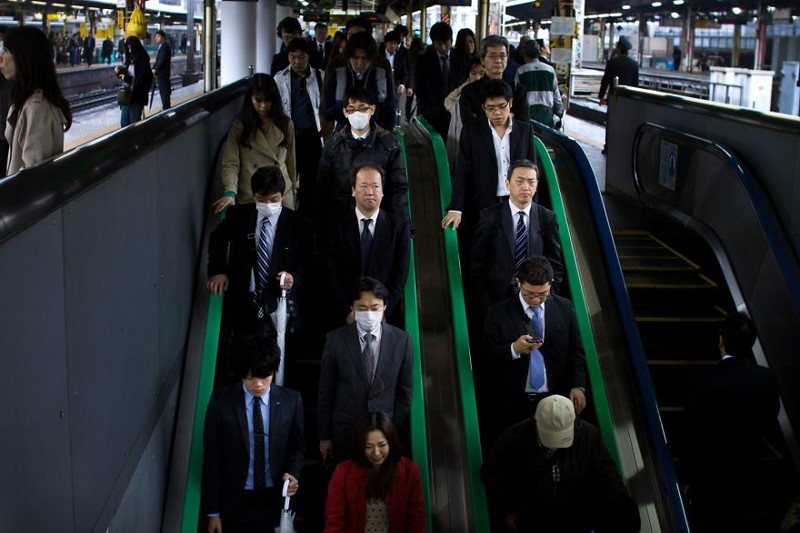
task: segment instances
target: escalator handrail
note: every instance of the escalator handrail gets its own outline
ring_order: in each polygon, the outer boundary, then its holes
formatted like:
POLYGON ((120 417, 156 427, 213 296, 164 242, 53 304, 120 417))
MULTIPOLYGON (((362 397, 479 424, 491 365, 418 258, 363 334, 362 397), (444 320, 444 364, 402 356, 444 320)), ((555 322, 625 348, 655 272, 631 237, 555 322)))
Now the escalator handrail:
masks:
POLYGON ((156 114, 142 121, 89 142, 54 157, 38 165, 0 179, 0 244, 67 204, 70 200, 103 182, 147 153, 156 149, 203 118, 229 103, 246 91, 246 80, 241 80, 178 105, 166 112, 156 114), (112 143, 104 142, 112 135, 116 140, 112 143), (97 148, 102 142, 102 150, 97 148))
MULTIPOLYGON (((430 460, 428 450, 428 441, 427 424, 425 411, 424 384, 422 370, 418 296, 414 242, 412 238, 410 245, 408 277, 404 289, 405 323, 405 330, 411 339, 413 355, 413 366, 412 370, 413 388, 410 418, 411 422, 411 450, 414 460, 420 467, 423 490, 427 512, 428 531, 432 531, 432 520, 430 490, 430 460)), ((407 168, 407 159, 405 141, 401 133, 396 129, 395 135, 400 145, 404 161, 407 168)), ((409 200, 409 216, 411 216, 411 204, 409 200)))
POLYGON ((632 167, 632 173, 635 186, 640 195, 647 192, 639 177, 636 155, 644 134, 649 131, 659 136, 669 136, 706 151, 725 162, 746 192, 756 215, 782 274, 796 308, 800 311, 800 276, 797 259, 791 251, 786 238, 767 194, 759 184, 750 170, 736 154, 720 143, 681 131, 652 123, 646 122, 637 129, 634 140, 632 167))
POLYGON ((575 140, 551 128, 532 122, 538 136, 543 137, 565 149, 570 154, 580 170, 579 175, 584 179, 584 189, 587 195, 601 252, 603 255, 610 288, 614 296, 614 302, 624 334, 624 339, 639 389, 641 403, 647 422, 648 431, 652 440, 657 461, 672 513, 673 524, 679 532, 689 532, 689 527, 678 480, 671 454, 669 450, 642 342, 639 333, 616 247, 603 200, 590 164, 583 150, 575 140))
MULTIPOLYGON (((482 459, 478 425, 474 383, 469 346, 469 338, 465 310, 465 305, 460 268, 457 236, 455 231, 443 229, 443 236, 451 301, 454 355, 456 359, 466 447, 466 452, 471 488, 471 498, 473 517, 473 530, 481 532, 489 531, 489 519, 485 489, 480 474, 482 459)), ((441 138, 423 117, 415 116, 412 121, 431 143, 434 152, 439 184, 441 207, 445 211, 452 187, 446 149, 441 138)))
POLYGON ((561 243, 564 265, 571 292, 571 298, 576 316, 578 328, 585 354, 585 359, 591 385, 591 395, 603 441, 607 449, 621 470, 619 452, 614 435, 614 427, 608 402, 608 397, 599 363, 597 349, 595 344, 585 298, 583 284, 578 271, 576 254, 572 242, 570 229, 567 222, 563 199, 554 165, 544 144, 539 138, 534 136, 535 149, 547 183, 551 210, 555 211, 559 226, 559 239, 561 243))

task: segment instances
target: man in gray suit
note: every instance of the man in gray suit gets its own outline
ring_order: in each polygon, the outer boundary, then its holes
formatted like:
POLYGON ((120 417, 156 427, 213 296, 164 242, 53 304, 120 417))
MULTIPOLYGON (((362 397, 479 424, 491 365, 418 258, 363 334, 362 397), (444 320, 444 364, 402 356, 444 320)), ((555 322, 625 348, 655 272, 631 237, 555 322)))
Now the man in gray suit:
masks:
POLYGON ((365 277, 360 279, 353 301, 355 323, 333 330, 328 334, 322 357, 318 403, 318 434, 320 441, 320 452, 323 460, 340 461, 347 457, 351 428, 362 413, 381 411, 386 412, 401 431, 407 429, 412 395, 412 354, 409 336, 404 331, 383 322, 388 300, 388 291, 380 281, 365 277))

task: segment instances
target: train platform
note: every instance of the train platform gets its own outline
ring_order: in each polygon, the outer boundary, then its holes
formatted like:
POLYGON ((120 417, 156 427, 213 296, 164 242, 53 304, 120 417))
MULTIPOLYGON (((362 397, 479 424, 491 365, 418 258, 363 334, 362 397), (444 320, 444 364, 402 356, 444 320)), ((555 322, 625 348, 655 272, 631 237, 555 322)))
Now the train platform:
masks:
MULTIPOLYGON (((65 152, 71 149, 120 129, 120 113, 119 106, 115 104, 109 104, 76 113, 73 117, 72 127, 65 133, 65 152)), ((172 93, 172 102, 173 106, 180 104, 203 94, 204 90, 204 84, 202 80, 194 84, 174 89, 172 93)), ((157 89, 151 107, 145 108, 145 118, 161 111, 161 102, 157 89)))

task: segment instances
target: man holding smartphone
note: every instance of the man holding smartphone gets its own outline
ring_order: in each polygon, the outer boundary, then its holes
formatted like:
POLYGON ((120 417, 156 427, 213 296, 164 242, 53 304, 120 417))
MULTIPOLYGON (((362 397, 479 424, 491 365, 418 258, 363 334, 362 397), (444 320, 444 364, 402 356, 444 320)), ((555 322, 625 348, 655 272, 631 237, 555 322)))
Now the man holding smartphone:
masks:
POLYGON ((492 407, 486 410, 500 427, 487 427, 490 438, 506 427, 533 415, 540 400, 553 394, 559 394, 570 398, 578 415, 586 407, 586 368, 584 351, 580 341, 574 309, 570 300, 551 293, 551 286, 554 276, 552 266, 546 257, 536 256, 522 262, 517 277, 518 293, 488 309, 483 340, 483 363, 490 385, 483 403, 492 407))

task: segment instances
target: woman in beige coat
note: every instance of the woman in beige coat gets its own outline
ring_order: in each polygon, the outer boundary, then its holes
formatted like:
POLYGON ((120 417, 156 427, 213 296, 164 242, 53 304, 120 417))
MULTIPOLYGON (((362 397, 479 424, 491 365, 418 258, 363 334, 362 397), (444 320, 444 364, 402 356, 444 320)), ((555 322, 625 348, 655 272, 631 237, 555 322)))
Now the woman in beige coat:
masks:
POLYGON ((7 80, 11 80, 13 84, 12 97, 4 132, 9 144, 8 162, 6 172, 9 175, 30 167, 63 152, 64 131, 71 126, 72 116, 69 105, 62 94, 57 81, 49 40, 41 30, 27 25, 8 29, 5 34, 0 65, 0 70, 7 80))
POLYGON ((241 111, 230 128, 222 156, 222 179, 224 195, 213 204, 217 213, 229 205, 255 202, 250 185, 250 179, 255 171, 262 166, 275 165, 281 169, 287 184, 282 204, 295 210, 295 194, 297 187, 295 160, 295 140, 293 124, 289 118, 284 114, 278 87, 272 76, 265 74, 255 74, 251 79, 241 111))

